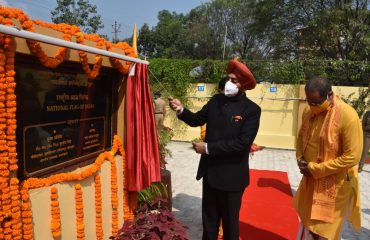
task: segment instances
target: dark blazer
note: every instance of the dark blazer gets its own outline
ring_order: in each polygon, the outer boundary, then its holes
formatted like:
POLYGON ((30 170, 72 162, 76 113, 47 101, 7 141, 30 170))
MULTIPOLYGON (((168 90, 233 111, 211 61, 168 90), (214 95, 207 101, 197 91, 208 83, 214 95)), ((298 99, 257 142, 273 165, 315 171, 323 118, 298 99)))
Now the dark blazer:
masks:
POLYGON ((192 127, 200 126, 207 122, 205 139, 209 154, 202 154, 198 168, 197 179, 198 180, 205 176, 209 185, 220 190, 231 191, 239 191, 245 188, 249 183, 249 149, 255 138, 258 130, 261 112, 261 108, 242 93, 236 96, 231 98, 221 94, 214 95, 210 100, 200 111, 193 113, 184 108, 183 112, 177 117, 192 127))

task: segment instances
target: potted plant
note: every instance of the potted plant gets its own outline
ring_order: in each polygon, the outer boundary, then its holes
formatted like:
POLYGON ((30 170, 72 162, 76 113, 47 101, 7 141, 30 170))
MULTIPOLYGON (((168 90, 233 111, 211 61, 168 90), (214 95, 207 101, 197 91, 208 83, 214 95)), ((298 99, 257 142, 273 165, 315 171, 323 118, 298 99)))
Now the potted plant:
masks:
POLYGON ((151 203, 147 203, 142 205, 137 209, 136 214, 134 221, 126 221, 123 226, 115 237, 111 237, 111 239, 118 240, 130 240, 128 239, 137 240, 151 239, 156 240, 188 240, 187 231, 187 227, 182 223, 175 218, 171 211, 166 207, 165 200, 161 199, 157 199, 151 203))
POLYGON ((162 181, 161 182, 166 186, 167 192, 167 201, 166 203, 169 210, 172 211, 172 192, 171 177, 171 173, 166 167, 167 162, 165 160, 167 156, 171 156, 171 154, 170 150, 166 148, 167 145, 171 140, 173 136, 173 132, 171 128, 165 127, 163 128, 158 128, 158 140, 160 159, 161 177, 162 181))

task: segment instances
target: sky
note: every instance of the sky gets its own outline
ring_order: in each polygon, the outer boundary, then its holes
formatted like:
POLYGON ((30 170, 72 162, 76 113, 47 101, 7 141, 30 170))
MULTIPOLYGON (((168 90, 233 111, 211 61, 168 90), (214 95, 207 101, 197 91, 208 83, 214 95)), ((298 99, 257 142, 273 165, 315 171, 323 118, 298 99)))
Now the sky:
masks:
MULTIPOLYGON (((121 24, 117 37, 120 39, 131 37, 134 24, 136 23, 138 30, 144 23, 148 23, 151 28, 156 25, 158 21, 157 16, 159 11, 163 10, 167 10, 171 12, 182 13, 186 14, 192 9, 211 0, 130 0, 90 0, 90 3, 95 4, 104 24, 104 29, 98 31, 99 34, 106 34, 111 39, 113 36, 113 26, 116 20, 117 24, 121 24)), ((51 22, 50 12, 56 7, 57 0, 0 0, 0 5, 4 5, 22 9, 30 18, 42 20, 47 22, 51 22)))

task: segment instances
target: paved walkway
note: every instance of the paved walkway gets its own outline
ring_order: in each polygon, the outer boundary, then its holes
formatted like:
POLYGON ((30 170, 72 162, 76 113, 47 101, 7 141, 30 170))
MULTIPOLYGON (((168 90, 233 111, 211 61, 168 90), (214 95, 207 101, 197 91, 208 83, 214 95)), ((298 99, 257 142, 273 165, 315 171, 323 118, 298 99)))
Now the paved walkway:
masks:
MULTIPOLYGON (((191 144, 186 142, 172 142, 168 145, 168 149, 172 152, 172 157, 167 159, 168 163, 167 168, 171 171, 172 179, 173 201, 173 211, 176 217, 185 223, 189 228, 188 233, 190 240, 200 240, 202 235, 201 208, 201 181, 196 181, 195 177, 199 160, 199 155, 194 152, 191 148, 191 144)), ((295 192, 301 179, 301 175, 297 169, 295 158, 295 152, 290 150, 265 149, 255 153, 250 159, 250 169, 275 170, 287 172, 290 182, 293 195, 295 192)), ((349 224, 345 224, 342 240, 370 240, 370 196, 369 192, 370 186, 370 165, 365 165, 364 171, 360 175, 361 199, 362 223, 362 229, 360 233, 354 232, 349 224)))

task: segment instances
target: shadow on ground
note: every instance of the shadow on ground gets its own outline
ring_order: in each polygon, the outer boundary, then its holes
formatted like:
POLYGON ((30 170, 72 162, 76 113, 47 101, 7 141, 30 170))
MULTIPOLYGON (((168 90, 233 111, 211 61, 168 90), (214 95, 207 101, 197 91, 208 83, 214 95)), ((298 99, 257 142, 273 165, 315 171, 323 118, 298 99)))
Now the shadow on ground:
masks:
POLYGON ((245 240, 254 239, 259 240, 257 239, 264 240, 287 240, 287 238, 281 236, 269 231, 262 229, 256 227, 247 223, 243 222, 239 222, 240 232, 240 239, 245 240))
POLYGON ((180 193, 178 194, 172 198, 172 206, 178 210, 179 212, 183 212, 191 210, 201 211, 201 202, 202 202, 201 198, 188 195, 189 194, 180 193))
POLYGON ((172 199, 173 212, 176 218, 185 224, 188 228, 188 236, 190 240, 196 240, 201 239, 202 230, 201 207, 201 198, 189 195, 182 193, 180 193, 175 196, 172 199))
POLYGON ((362 213, 369 215, 370 215, 370 209, 365 208, 367 209, 362 209, 362 213))
POLYGON ((345 221, 343 227, 344 231, 342 235, 342 240, 366 240, 370 239, 370 230, 366 228, 362 227, 360 231, 358 232, 353 229, 351 224, 349 222, 345 221))
POLYGON ((272 187, 288 195, 288 196, 292 196, 292 191, 290 185, 283 182, 277 179, 271 178, 260 178, 257 183, 258 187, 272 187))

